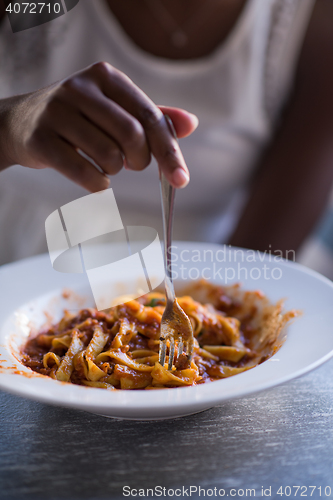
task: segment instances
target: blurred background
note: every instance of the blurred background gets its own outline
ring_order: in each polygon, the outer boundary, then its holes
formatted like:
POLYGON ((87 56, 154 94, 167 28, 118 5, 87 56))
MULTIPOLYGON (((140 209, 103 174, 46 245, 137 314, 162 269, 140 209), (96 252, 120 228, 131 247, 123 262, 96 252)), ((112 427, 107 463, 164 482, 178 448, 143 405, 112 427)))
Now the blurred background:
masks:
MULTIPOLYGON (((287 255, 288 250, 294 250, 298 261, 333 278, 333 204, 331 195, 333 174, 333 100, 332 96, 333 72, 328 62, 333 55, 332 0, 125 0, 121 2, 110 0, 51 1, 48 10, 34 13, 21 2, 0 1, 0 113, 3 139, 15 137, 21 148, 22 138, 34 133, 38 123, 43 121, 43 106, 33 104, 39 97, 37 90, 57 82, 58 88, 76 72, 87 79, 80 91, 89 94, 89 78, 85 72, 88 66, 104 60, 127 76, 155 103, 187 109, 199 118, 199 125, 192 135, 180 140, 180 145, 191 174, 191 183, 177 194, 174 238, 178 239, 230 244, 262 251, 275 251, 287 255), (36 99, 23 97, 24 105, 17 106, 13 95, 31 93, 36 99)), ((49 214, 63 205, 88 193, 79 178, 76 185, 61 175, 54 163, 54 153, 49 149, 43 170, 1 163, 1 151, 7 147, 4 139, 0 148, 0 265, 47 251, 43 224, 49 214)), ((140 173, 124 170, 110 178, 124 224, 153 226, 161 233, 161 215, 158 180, 158 167, 154 158, 149 167, 140 173)), ((82 150, 93 164, 98 163, 98 148, 86 148, 87 141, 70 137, 65 109, 59 107, 52 120, 56 137, 70 145, 76 153, 82 150)), ((74 94, 68 109, 100 134, 100 125, 81 110, 78 97, 74 94)), ((57 89, 44 95, 47 101, 58 100, 57 89)), ((123 154, 121 143, 106 131, 101 131, 115 142, 123 154)), ((121 105, 128 114, 129 106, 125 96, 121 105)), ((111 93, 108 98, 117 102, 118 97, 111 93)), ((107 164, 106 171, 112 174, 112 165, 107 164)), ((11 152, 16 150, 16 143, 11 143, 11 152)))

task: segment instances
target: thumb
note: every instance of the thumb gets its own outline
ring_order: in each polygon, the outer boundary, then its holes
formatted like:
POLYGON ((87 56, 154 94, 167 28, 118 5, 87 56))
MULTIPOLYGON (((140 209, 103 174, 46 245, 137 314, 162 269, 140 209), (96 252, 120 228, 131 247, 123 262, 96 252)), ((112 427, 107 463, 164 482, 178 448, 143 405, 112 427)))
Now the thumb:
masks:
POLYGON ((192 114, 187 111, 180 108, 169 107, 165 106, 158 106, 163 113, 168 115, 173 123, 175 129, 177 134, 178 138, 183 138, 188 136, 198 127, 199 121, 196 115, 192 114))

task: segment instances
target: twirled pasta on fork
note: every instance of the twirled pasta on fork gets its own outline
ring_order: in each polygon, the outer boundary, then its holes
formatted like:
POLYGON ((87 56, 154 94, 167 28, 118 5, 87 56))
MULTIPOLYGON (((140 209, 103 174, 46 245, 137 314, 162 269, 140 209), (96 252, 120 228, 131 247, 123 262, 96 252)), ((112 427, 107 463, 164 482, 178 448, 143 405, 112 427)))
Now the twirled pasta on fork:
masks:
POLYGON ((272 356, 282 344, 280 333, 284 325, 298 314, 295 310, 282 314, 282 301, 273 306, 261 292, 243 292, 239 286, 221 287, 202 281, 191 286, 183 297, 178 297, 178 302, 190 319, 193 327, 195 339, 194 355, 190 364, 185 356, 176 356, 172 371, 168 371, 166 363, 163 367, 158 361, 160 323, 165 305, 165 297, 159 293, 149 293, 136 300, 132 300, 103 312, 92 309, 83 309, 77 314, 66 312, 60 322, 31 337, 22 349, 22 362, 33 370, 59 381, 111 390, 124 389, 154 389, 196 385, 228 377, 252 368, 272 356))

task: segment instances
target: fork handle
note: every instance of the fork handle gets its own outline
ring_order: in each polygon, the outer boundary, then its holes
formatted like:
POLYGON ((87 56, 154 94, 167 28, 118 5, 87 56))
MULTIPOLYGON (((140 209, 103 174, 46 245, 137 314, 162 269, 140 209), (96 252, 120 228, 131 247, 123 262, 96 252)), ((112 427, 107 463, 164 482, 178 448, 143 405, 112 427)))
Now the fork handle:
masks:
POLYGON ((175 193, 175 189, 171 186, 162 172, 160 172, 160 180, 161 194, 162 206, 163 222, 164 244, 164 254, 165 276, 165 290, 168 301, 174 302, 175 294, 172 279, 172 272, 171 249, 172 236, 173 216, 173 212, 175 193))
MULTIPOLYGON (((173 303, 175 299, 175 295, 172 277, 171 245, 172 241, 173 217, 174 210, 175 188, 170 184, 161 170, 160 171, 160 183, 162 207, 164 243, 164 254, 165 276, 165 289, 167 300, 173 303)), ((169 116, 165 114, 165 118, 170 130, 177 141, 178 141, 176 133, 172 122, 169 116)))

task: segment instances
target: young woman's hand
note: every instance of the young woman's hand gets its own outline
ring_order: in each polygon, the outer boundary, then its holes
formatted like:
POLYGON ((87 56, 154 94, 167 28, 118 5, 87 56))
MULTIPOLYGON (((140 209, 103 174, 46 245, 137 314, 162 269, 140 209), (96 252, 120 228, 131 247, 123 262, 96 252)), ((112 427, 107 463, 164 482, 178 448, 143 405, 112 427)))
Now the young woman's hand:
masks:
POLYGON ((29 94, 14 97, 0 101, 0 169, 15 164, 37 169, 48 167, 54 168, 76 183, 93 192, 108 188, 109 180, 105 174, 112 175, 116 173, 123 167, 134 170, 141 170, 147 167, 152 154, 173 187, 183 187, 188 183, 189 173, 181 152, 167 125, 164 114, 168 114, 173 122, 178 137, 185 137, 194 131, 199 121, 195 116, 181 109, 157 106, 125 75, 107 63, 99 62, 75 74, 63 81, 29 94), (102 169, 102 173, 77 151, 82 151, 102 169))

